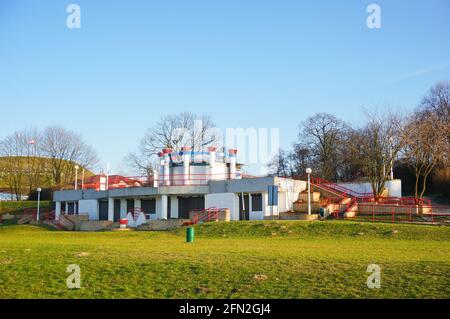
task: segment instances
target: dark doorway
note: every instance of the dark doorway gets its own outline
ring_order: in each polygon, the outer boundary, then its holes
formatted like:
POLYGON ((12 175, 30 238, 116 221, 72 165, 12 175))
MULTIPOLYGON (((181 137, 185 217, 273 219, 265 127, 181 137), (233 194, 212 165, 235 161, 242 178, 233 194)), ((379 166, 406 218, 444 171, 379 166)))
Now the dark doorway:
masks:
POLYGON ((166 218, 171 219, 172 214, 171 209, 171 198, 169 195, 168 200, 167 208, 168 216, 168 217, 166 218))
POLYGON ((178 197, 178 218, 183 219, 189 219, 189 212, 195 209, 197 209, 201 210, 205 209, 205 200, 204 196, 200 196, 202 197, 178 197))
POLYGON ((244 201, 242 198, 242 194, 240 194, 239 197, 239 219, 242 220, 249 220, 249 196, 248 194, 244 194, 244 201))
POLYGON ((141 201, 141 210, 146 214, 156 214, 156 200, 154 199, 144 199, 142 200, 141 201))
POLYGON ((106 201, 100 201, 99 204, 99 220, 104 220, 102 221, 108 220, 108 202, 106 201))
POLYGON ((68 207, 68 215, 73 215, 75 212, 75 205, 72 201, 72 203, 67 203, 68 207))
POLYGON ((133 213, 134 211, 135 206, 134 199, 127 199, 127 215, 129 212, 133 213))
POLYGON ((120 200, 114 200, 114 221, 116 222, 120 220, 120 207, 121 205, 120 200))
POLYGON ((252 194, 252 211, 255 212, 262 212, 263 210, 263 199, 262 194, 252 194))

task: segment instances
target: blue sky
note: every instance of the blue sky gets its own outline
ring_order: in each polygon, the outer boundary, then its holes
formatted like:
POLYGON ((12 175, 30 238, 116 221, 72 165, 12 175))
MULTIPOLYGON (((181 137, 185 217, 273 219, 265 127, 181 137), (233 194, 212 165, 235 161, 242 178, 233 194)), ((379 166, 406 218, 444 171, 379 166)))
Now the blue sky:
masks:
POLYGON ((286 149, 296 140, 299 123, 317 111, 333 113, 358 126, 365 118, 362 108, 385 107, 411 111, 429 88, 437 81, 450 79, 450 0, 412 1, 339 1, 261 0, 121 1, 46 1, 0 0, 0 139, 17 129, 58 124, 81 133, 98 152, 103 162, 109 161, 114 169, 123 168, 123 156, 135 149, 146 129, 154 124, 160 116, 187 110, 212 116, 220 128, 233 127, 280 128, 281 146, 286 149), (366 27, 366 8, 372 2, 381 6, 382 28, 377 31, 366 27), (66 24, 66 6, 75 2, 81 6, 81 29, 67 29, 66 24))

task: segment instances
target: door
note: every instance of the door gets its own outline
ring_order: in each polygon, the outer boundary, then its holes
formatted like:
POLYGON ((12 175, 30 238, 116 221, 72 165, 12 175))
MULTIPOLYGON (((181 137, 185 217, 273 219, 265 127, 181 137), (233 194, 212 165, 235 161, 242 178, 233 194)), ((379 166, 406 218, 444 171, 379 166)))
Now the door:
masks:
POLYGON ((248 194, 244 194, 244 198, 242 198, 242 194, 240 194, 239 197, 239 220, 248 220, 250 219, 249 212, 249 196, 248 194))
POLYGON ((68 215, 74 215, 75 213, 75 204, 72 202, 68 203, 67 202, 68 208, 68 215))
POLYGON ((114 200, 114 221, 116 222, 120 220, 120 209, 121 207, 120 200, 114 200))
POLYGON ((99 220, 104 220, 102 221, 108 220, 108 202, 106 201, 100 201, 99 204, 99 220))
POLYGON ((130 211, 132 213, 134 212, 135 202, 134 204, 134 199, 128 199, 127 202, 127 215, 130 211))
POLYGON ((141 200, 141 210, 146 214, 156 214, 156 200, 154 199, 145 199, 141 200))
POLYGON ((189 215, 190 211, 195 210, 201 210, 205 209, 205 200, 204 196, 200 196, 202 197, 178 197, 178 203, 179 217, 177 218, 184 219, 189 219, 190 217, 189 215))

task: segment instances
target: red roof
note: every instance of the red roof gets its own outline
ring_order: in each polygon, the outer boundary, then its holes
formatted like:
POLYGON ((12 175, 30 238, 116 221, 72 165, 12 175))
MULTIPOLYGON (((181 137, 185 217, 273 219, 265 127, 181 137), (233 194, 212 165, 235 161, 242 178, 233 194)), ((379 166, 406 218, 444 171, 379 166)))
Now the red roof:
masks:
MULTIPOLYGON (((130 178, 119 175, 110 175, 108 178, 108 184, 110 185, 123 183, 129 185, 135 185, 136 183, 140 184, 141 182, 135 179, 130 178)), ((96 175, 91 177, 90 176, 88 183, 99 183, 101 177, 106 177, 106 175, 96 175)))

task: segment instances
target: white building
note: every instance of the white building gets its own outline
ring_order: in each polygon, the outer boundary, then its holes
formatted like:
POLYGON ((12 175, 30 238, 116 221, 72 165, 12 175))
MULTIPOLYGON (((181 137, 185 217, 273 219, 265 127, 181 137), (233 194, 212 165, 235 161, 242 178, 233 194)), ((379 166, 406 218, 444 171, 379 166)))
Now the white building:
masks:
POLYGON ((180 153, 175 153, 168 149, 164 149, 160 154, 160 170, 155 172, 152 180, 144 180, 140 183, 126 181, 117 184, 118 176, 114 185, 122 185, 118 187, 112 187, 107 178, 98 178, 106 185, 95 185, 92 189, 70 190, 55 192, 54 197, 56 204, 56 215, 81 213, 88 214, 90 220, 103 220, 116 221, 127 216, 127 212, 142 211, 150 219, 165 219, 174 218, 189 219, 191 211, 209 208, 225 208, 230 210, 231 220, 259 220, 293 209, 293 203, 297 200, 299 192, 306 190, 306 182, 275 177, 247 177, 240 172, 241 165, 236 160, 237 150, 231 149, 225 153, 218 153, 216 147, 210 147, 207 152, 192 152, 189 147, 183 147, 180 153), (269 206, 269 199, 268 190, 270 186, 278 186, 278 206, 269 206))

